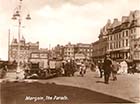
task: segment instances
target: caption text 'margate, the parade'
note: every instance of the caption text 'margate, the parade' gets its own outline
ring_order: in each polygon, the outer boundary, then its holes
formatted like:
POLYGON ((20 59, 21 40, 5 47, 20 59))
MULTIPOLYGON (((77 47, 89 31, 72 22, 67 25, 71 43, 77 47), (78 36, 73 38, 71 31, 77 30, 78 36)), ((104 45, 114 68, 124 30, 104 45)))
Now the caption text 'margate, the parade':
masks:
POLYGON ((33 102, 40 101, 46 101, 53 100, 55 101, 62 100, 60 101, 69 100, 67 96, 59 96, 56 95, 52 96, 27 96, 25 97, 25 101, 35 101, 33 102))

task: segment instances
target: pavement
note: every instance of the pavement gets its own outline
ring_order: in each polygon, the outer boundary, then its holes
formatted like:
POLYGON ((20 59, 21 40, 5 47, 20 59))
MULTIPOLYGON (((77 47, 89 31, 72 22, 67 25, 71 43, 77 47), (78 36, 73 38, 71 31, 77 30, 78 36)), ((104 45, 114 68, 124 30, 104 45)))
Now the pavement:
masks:
MULTIPOLYGON (((93 72, 89 70, 87 72, 84 77, 79 76, 79 73, 75 73, 75 76, 73 77, 58 77, 45 80, 33 80, 29 79, 23 80, 18 80, 20 82, 27 82, 32 83, 37 82, 41 84, 52 83, 54 83, 58 85, 69 86, 78 88, 82 88, 99 93, 114 97, 118 98, 123 99, 137 103, 140 103, 140 75, 139 73, 131 74, 127 74, 117 75, 118 79, 117 81, 113 81, 111 77, 109 83, 110 84, 104 84, 104 80, 103 78, 99 78, 99 76, 97 72, 93 72)), ((6 74, 8 75, 4 78, 5 79, 0 80, 2 84, 2 81, 6 82, 7 80, 13 82, 17 81, 15 78, 16 73, 10 72, 6 74)), ((15 104, 14 102, 13 104, 15 104)))

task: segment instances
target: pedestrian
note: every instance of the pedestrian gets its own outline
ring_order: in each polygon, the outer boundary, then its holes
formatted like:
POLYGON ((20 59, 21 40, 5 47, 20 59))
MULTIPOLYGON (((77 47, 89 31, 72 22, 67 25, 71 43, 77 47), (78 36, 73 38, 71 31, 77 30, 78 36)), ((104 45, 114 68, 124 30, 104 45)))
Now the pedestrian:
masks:
POLYGON ((127 74, 128 72, 128 66, 126 60, 122 60, 124 61, 120 62, 120 67, 118 73, 121 74, 127 74))
POLYGON ((100 77, 101 78, 102 78, 103 70, 103 65, 102 60, 99 60, 98 62, 98 66, 100 77))
POLYGON ((71 73, 73 77, 74 75, 74 74, 76 71, 76 65, 75 60, 71 60, 71 66, 72 72, 71 73))
POLYGON ((86 74, 86 67, 83 61, 81 64, 80 70, 80 74, 83 78, 84 74, 86 74))
POLYGON ((71 72, 72 72, 70 60, 67 60, 67 63, 65 65, 65 72, 66 76, 70 76, 69 77, 71 76, 71 72))
POLYGON ((120 67, 120 64, 114 60, 112 62, 112 73, 113 81, 117 80, 117 73, 120 67))
POLYGON ((64 63, 64 68, 65 76, 68 76, 68 70, 69 66, 68 61, 67 59, 65 65, 64 63))
POLYGON ((62 65, 61 69, 63 77, 65 74, 65 66, 66 62, 64 61, 62 61, 62 65))
POLYGON ((104 78, 105 84, 109 84, 109 78, 111 73, 112 67, 112 61, 109 54, 106 54, 103 65, 104 74, 104 78))
POLYGON ((91 67, 90 65, 91 69, 91 71, 95 71, 95 68, 96 66, 94 62, 92 62, 90 63, 91 67))

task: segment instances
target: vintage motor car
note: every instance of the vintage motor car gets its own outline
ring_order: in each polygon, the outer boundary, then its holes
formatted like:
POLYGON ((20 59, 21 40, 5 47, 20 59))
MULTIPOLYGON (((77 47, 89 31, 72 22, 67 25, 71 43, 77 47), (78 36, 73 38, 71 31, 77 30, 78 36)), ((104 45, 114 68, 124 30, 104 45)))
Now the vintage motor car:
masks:
POLYGON ((42 75, 43 71, 39 68, 39 63, 33 63, 31 62, 25 69, 25 74, 24 72, 25 79, 34 78, 39 78, 44 77, 42 75))

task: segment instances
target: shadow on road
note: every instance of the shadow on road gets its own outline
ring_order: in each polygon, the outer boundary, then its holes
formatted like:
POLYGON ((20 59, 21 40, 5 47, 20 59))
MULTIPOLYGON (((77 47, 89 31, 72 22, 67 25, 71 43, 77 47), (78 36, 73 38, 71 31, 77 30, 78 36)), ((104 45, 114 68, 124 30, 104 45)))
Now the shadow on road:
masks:
POLYGON ((131 103, 131 101, 126 100, 119 98, 107 95, 101 93, 86 89, 82 88, 74 87, 70 86, 58 85, 54 83, 49 83, 43 84, 36 82, 31 83, 23 82, 8 82, 6 83, 1 83, 1 96, 2 104, 50 104, 48 103, 53 104, 51 103, 56 104, 60 103, 71 104, 80 104, 85 103, 83 104, 92 103, 127 103, 131 103), (47 96, 53 97, 56 96, 65 96, 69 99, 61 100, 60 99, 58 100, 39 100, 35 102, 32 98, 32 100, 25 100, 27 96, 36 97, 41 97, 45 98, 47 96))
POLYGON ((104 81, 96 81, 96 83, 104 83, 104 81))

